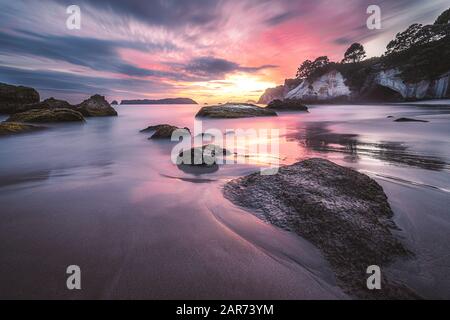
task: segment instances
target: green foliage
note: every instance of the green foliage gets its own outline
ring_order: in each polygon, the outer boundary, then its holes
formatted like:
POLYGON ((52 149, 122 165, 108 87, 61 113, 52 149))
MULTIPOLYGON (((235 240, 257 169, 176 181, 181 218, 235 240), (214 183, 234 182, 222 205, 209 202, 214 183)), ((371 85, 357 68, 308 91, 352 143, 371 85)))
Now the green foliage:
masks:
POLYGON ((313 61, 313 62, 309 60, 304 61, 298 69, 297 73, 296 75, 297 79, 309 79, 312 77, 316 76, 316 74, 321 72, 321 70, 327 66, 330 62, 328 57, 326 56, 321 56, 317 58, 313 61))
POLYGON ((445 24, 446 24, 450 23, 450 8, 449 8, 440 15, 435 22, 434 25, 445 24))
POLYGON ((359 62, 365 58, 366 57, 366 53, 363 46, 359 43, 353 43, 346 51, 344 55, 344 60, 343 58, 342 63, 348 63, 352 62, 354 63, 359 62))

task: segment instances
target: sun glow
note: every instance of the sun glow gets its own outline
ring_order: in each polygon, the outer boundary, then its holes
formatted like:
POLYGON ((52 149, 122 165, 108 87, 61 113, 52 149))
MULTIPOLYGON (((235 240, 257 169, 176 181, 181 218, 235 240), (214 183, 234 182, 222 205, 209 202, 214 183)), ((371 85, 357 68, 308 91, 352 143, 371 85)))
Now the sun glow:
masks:
POLYGON ((197 82, 195 85, 195 89, 189 90, 191 95, 196 96, 198 100, 203 101, 202 97, 208 97, 206 102, 219 102, 234 101, 245 102, 249 100, 257 100, 267 88, 275 87, 276 83, 274 82, 263 80, 256 76, 250 76, 242 74, 228 75, 224 80, 215 80, 204 82, 197 82))

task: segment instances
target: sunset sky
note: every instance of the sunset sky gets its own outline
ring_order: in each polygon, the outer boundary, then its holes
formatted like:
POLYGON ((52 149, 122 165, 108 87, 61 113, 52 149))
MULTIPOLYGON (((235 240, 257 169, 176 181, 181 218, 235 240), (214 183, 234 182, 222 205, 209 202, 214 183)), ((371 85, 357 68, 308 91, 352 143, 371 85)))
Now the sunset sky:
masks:
POLYGON ((362 42, 369 56, 382 55, 389 40, 412 23, 432 23, 440 13, 449 7, 448 0, 255 0, 156 0, 152 1, 88 0, 14 1, 0 0, 0 82, 32 86, 39 90, 43 99, 52 96, 78 102, 87 96, 96 93, 106 95, 109 100, 116 99, 190 97, 201 103, 256 100, 267 87, 272 87, 295 75, 296 68, 304 60, 327 54, 334 61, 341 60, 345 50, 353 41, 362 42), (382 12, 382 30, 369 30, 366 26, 366 8, 372 4, 380 5, 382 12), (67 14, 66 9, 71 3, 81 7, 81 30, 69 30, 66 26, 67 14))

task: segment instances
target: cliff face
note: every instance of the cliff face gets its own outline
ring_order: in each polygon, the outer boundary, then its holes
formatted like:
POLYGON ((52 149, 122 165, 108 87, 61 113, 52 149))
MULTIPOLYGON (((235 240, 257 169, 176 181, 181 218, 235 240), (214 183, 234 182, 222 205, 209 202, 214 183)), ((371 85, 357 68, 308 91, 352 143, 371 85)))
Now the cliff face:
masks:
POLYGON ((376 74, 372 86, 377 85, 388 88, 400 94, 402 98, 410 100, 431 99, 440 99, 449 97, 449 80, 450 72, 436 79, 431 80, 425 80, 415 83, 407 83, 400 78, 400 72, 396 69, 390 69, 388 70, 383 70, 376 74))
POLYGON ((283 85, 278 86, 274 88, 270 88, 265 91, 258 101, 258 104, 267 104, 274 100, 283 100, 289 92, 291 90, 295 88, 300 85, 303 81, 296 79, 286 79, 283 85))
POLYGON ((308 101, 322 101, 340 99, 348 99, 351 94, 351 89, 345 84, 345 80, 340 72, 334 70, 323 75, 313 82, 305 81, 295 88, 287 93, 284 98, 287 99, 298 99, 308 101))
POLYGON ((293 88, 290 88, 285 85, 276 88, 268 89, 261 97, 259 103, 269 103, 273 100, 278 99, 298 99, 303 101, 312 103, 316 102, 347 101, 361 102, 368 101, 397 101, 450 98, 450 72, 432 80, 425 80, 415 83, 406 83, 400 76, 400 72, 396 69, 389 69, 375 71, 367 76, 361 89, 357 90, 349 86, 346 78, 338 70, 333 70, 310 82, 305 80, 293 88))

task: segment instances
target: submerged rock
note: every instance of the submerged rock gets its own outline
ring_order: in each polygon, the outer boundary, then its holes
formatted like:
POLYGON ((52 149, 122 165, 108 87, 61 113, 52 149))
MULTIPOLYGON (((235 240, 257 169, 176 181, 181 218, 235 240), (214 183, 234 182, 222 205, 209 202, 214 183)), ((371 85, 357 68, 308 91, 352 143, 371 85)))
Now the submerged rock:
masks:
POLYGON ((0 125, 0 136, 3 136, 17 134, 35 131, 41 130, 45 129, 45 127, 32 125, 28 124, 19 123, 11 122, 1 122, 0 125))
POLYGON ((9 114, 17 112, 16 109, 20 107, 25 104, 39 103, 40 98, 39 94, 35 89, 27 87, 21 86, 17 86, 0 83, 0 113, 4 113, 9 114))
POLYGON ((35 109, 24 112, 11 115, 6 121, 9 122, 29 122, 33 123, 48 122, 83 122, 84 118, 82 114, 78 112, 71 109, 61 108, 57 108, 55 109, 35 109))
POLYGON ((416 119, 409 118, 401 117, 403 118, 399 118, 393 121, 397 122, 430 122, 426 120, 416 119))
POLYGON ((252 104, 240 103, 228 103, 226 104, 213 106, 203 107, 200 110, 196 115, 196 117, 222 118, 242 118, 246 117, 269 116, 277 116, 275 111, 260 107, 252 104))
POLYGON ((366 268, 371 265, 385 266, 398 258, 412 255, 393 234, 393 230, 398 230, 392 219, 393 214, 382 188, 377 182, 365 175, 323 159, 311 159, 282 167, 276 175, 262 175, 258 172, 232 181, 224 186, 224 196, 236 204, 249 208, 261 219, 282 228, 292 231, 309 240, 322 251, 334 270, 339 284, 349 294, 362 298, 418 298, 411 290, 390 280, 383 272, 382 290, 368 290, 366 284, 367 277, 366 268))
POLYGON ((111 107, 111 105, 106 101, 105 97, 97 94, 90 97, 89 99, 85 100, 80 104, 75 107, 75 110, 79 112, 86 117, 109 116, 116 116, 118 115, 115 109, 111 107))
POLYGON ((308 111, 308 110, 307 106, 303 104, 298 100, 294 99, 290 99, 280 100, 277 99, 272 101, 267 105, 267 109, 271 109, 283 111, 308 111))
POLYGON ((172 135, 174 131, 179 129, 183 129, 187 131, 187 133, 191 133, 190 132, 189 128, 185 127, 186 128, 181 128, 167 124, 162 124, 158 125, 150 126, 142 130, 139 131, 142 132, 150 132, 154 131, 154 134, 148 139, 171 139, 172 135))

